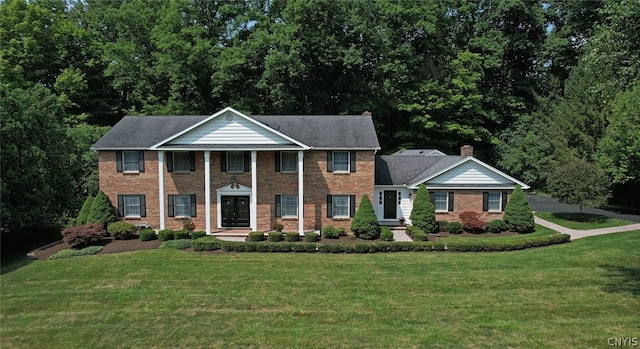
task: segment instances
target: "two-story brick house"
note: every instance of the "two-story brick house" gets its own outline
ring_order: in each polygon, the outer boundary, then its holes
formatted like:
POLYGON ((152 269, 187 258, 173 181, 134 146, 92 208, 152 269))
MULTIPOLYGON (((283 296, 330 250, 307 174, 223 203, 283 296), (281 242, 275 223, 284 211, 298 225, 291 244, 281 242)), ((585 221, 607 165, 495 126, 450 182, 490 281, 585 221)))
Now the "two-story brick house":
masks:
POLYGON ((350 115, 246 116, 230 107, 212 115, 194 116, 126 116, 92 147, 98 151, 100 188, 114 204, 118 219, 135 222, 147 222, 155 229, 181 229, 185 219, 191 219, 198 229, 208 233, 228 228, 243 228, 262 231, 271 230, 274 223, 282 223, 287 231, 313 231, 328 225, 348 228, 363 195, 369 194, 380 221, 396 221, 401 217, 408 218, 418 184, 427 183, 441 219, 456 220, 458 213, 467 210, 479 210, 491 202, 491 212, 501 214, 507 196, 516 185, 528 186, 470 156, 447 156, 437 151, 411 150, 387 156, 375 156, 380 148, 371 115, 350 115), (498 190, 501 202, 497 207, 493 201, 498 190))

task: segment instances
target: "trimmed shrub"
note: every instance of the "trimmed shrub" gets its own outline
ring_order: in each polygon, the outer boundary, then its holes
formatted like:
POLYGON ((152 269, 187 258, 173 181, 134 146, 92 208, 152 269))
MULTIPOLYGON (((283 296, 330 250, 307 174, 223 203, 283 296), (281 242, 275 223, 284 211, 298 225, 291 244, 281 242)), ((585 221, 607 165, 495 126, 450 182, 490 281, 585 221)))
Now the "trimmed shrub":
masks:
POLYGON ((500 233, 507 230, 508 229, 506 224, 503 220, 499 219, 497 219, 487 223, 486 228, 488 232, 493 233, 500 233))
POLYGON ((245 252, 255 252, 257 251, 257 247, 258 245, 262 245, 261 243, 253 242, 249 242, 244 244, 245 248, 245 252))
POLYGON ((419 227, 413 226, 407 226, 407 230, 406 231, 409 236, 413 238, 414 232, 417 231, 423 231, 418 228, 419 227))
POLYGON ((341 236, 347 236, 347 233, 344 227, 339 227, 338 229, 337 227, 338 235, 341 236))
POLYGON ((116 220, 112 204, 108 196, 101 191, 99 191, 97 195, 92 202, 90 210, 87 219, 87 223, 99 223, 105 226, 110 223, 115 222, 116 220))
POLYGON ((416 241, 426 241, 428 240, 428 236, 424 231, 420 230, 415 230, 413 234, 413 240, 416 241))
POLYGON ((192 246, 194 251, 210 251, 217 250, 221 248, 221 240, 219 240, 213 236, 205 236, 192 241, 192 246))
POLYGON ((295 232, 286 232, 285 235, 285 241, 290 242, 295 242, 300 240, 299 233, 295 232))
POLYGON ((318 233, 313 232, 309 232, 305 234, 305 241, 308 242, 314 242, 318 241, 318 233))
POLYGON ((137 230, 136 226, 131 223, 123 221, 117 221, 119 222, 110 223, 107 228, 107 230, 111 236, 115 239, 119 240, 123 240, 130 239, 134 235, 137 230))
POLYGON ((460 213, 459 218, 461 219, 463 228, 466 231, 470 233, 479 234, 484 233, 486 229, 486 223, 479 219, 479 213, 472 211, 467 211, 460 213))
POLYGON ((79 226, 82 225, 87 224, 87 221, 88 217, 94 198, 94 197, 90 195, 86 199, 83 204, 76 220, 75 225, 79 226))
POLYGON ((368 244, 365 244, 361 243, 359 244, 354 244, 354 249, 356 253, 367 253, 369 252, 369 248, 368 244))
POLYGON ((450 241, 447 246, 448 251, 469 252, 479 252, 484 251, 488 252, 497 251, 507 251, 524 249, 568 242, 570 240, 570 236, 566 234, 554 234, 556 235, 532 237, 527 239, 506 241, 505 240, 491 239, 476 239, 457 241, 450 241))
MULTIPOLYGON (((248 240, 249 242, 253 242, 264 241, 264 233, 262 232, 258 232, 254 231, 249 233, 248 240)), ((278 234, 280 234, 279 232, 278 234)))
POLYGON ((64 241, 72 247, 86 246, 93 245, 104 239, 108 234, 103 225, 98 223, 88 224, 76 227, 70 227, 60 231, 64 241))
POLYGON ((191 247, 192 240, 190 239, 177 239, 175 240, 169 240, 165 241, 161 244, 160 249, 179 249, 183 250, 187 248, 191 247))
POLYGON ((321 244, 317 245, 318 252, 323 253, 329 253, 331 252, 331 248, 330 245, 340 245, 338 244, 321 244))
POLYGON ((520 186, 517 186, 513 192, 505 208, 504 220, 509 230, 521 233, 530 233, 535 231, 535 227, 534 216, 525 195, 520 186))
POLYGON ((438 231, 441 232, 447 232, 448 230, 448 223, 450 222, 442 220, 444 221, 437 221, 438 227, 438 231))
POLYGON ((392 231, 391 231, 389 227, 382 227, 381 229, 380 240, 383 241, 393 241, 394 239, 394 235, 392 231))
POLYGON ((322 228, 322 235, 324 238, 331 239, 338 239, 340 235, 338 229, 333 226, 329 225, 322 228))
MULTIPOLYGON (((282 233, 283 232, 277 231, 271 231, 273 232, 269 232, 268 235, 267 240, 270 242, 276 242, 281 241, 283 240, 282 233)), ((262 241, 260 240, 254 240, 257 241, 262 241)), ((252 241, 251 239, 250 241, 252 241)))
POLYGON ((329 247, 330 252, 333 253, 343 253, 345 252, 345 248, 343 244, 330 244, 329 247))
POLYGON ((189 235, 191 235, 191 239, 194 240, 199 238, 207 236, 205 231, 194 231, 189 235))
POLYGON ((381 229, 371 203, 367 195, 366 194, 362 197, 360 205, 351 223, 351 231, 353 231, 356 237, 368 240, 374 240, 379 238, 381 229))
POLYGON ((139 237, 141 241, 147 241, 154 240, 158 237, 157 236, 154 230, 149 228, 144 228, 146 229, 142 229, 139 233, 139 237))
POLYGON ((174 238, 175 240, 190 239, 190 235, 189 231, 185 230, 181 230, 177 231, 174 231, 174 238))
POLYGON ((412 211, 410 217, 412 225, 417 227, 427 233, 436 233, 438 230, 438 225, 435 218, 435 207, 430 200, 429 194, 424 184, 420 184, 419 188, 414 201, 412 211))
POLYGON ((73 249, 68 249, 60 251, 56 253, 48 258, 49 260, 62 259, 70 258, 74 257, 91 255, 96 254, 103 250, 104 246, 90 246, 79 250, 73 249))
POLYGON ((463 232, 463 227, 461 223, 459 222, 450 222, 448 223, 448 227, 447 229, 449 233, 454 234, 459 234, 463 232))
POLYGON ((174 231, 170 229, 162 229, 164 230, 160 230, 158 234, 158 238, 161 242, 162 241, 174 240, 174 231))
POLYGON ((437 242, 433 243, 433 250, 440 251, 444 251, 445 249, 445 244, 441 242, 437 242))

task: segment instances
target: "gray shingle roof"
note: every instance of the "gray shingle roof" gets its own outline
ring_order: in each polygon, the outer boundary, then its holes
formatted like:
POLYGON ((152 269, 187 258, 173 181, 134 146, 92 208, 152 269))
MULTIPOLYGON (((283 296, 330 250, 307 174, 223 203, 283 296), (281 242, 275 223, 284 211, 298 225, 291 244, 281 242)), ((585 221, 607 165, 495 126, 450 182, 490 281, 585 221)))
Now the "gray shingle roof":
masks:
MULTIPOLYGON (((365 115, 348 116, 344 115, 265 115, 250 117, 302 143, 315 148, 380 149, 377 137, 371 116, 365 115)), ((100 150, 131 149, 146 149, 210 117, 210 115, 199 115, 197 116, 126 116, 122 119, 98 141, 94 144, 93 149, 100 150)))
POLYGON ((375 170, 375 185, 407 185, 428 177, 453 165, 461 160, 461 156, 452 156, 448 155, 444 156, 405 155, 404 155, 382 155, 376 157, 375 170))

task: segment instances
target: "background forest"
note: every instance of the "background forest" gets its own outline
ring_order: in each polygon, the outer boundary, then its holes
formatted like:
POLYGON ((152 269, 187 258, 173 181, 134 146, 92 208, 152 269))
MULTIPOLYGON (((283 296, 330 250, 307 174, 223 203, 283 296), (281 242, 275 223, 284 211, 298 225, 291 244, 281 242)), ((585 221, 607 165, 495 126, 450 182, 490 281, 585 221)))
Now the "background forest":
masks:
POLYGON ((89 147, 124 115, 212 114, 228 105, 248 114, 358 114, 371 110, 384 153, 404 147, 429 147, 456 154, 462 144, 474 144, 477 156, 540 190, 547 190, 547 176, 568 163, 583 171, 604 171, 610 180, 613 203, 638 207, 640 188, 640 0, 603 1, 437 0, 412 1, 364 0, 255 0, 233 1, 189 0, 148 1, 88 0, 2 0, 0 6, 1 224, 3 233, 17 232, 33 224, 66 223, 79 209, 86 196, 97 192, 97 159, 89 147))

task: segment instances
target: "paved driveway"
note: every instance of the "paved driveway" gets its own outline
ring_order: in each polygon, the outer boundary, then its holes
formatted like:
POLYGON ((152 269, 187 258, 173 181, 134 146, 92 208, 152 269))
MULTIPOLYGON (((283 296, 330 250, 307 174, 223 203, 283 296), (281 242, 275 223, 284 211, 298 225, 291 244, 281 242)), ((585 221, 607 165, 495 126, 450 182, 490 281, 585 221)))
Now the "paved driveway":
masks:
MULTIPOLYGON (((528 201, 533 211, 562 212, 580 212, 579 206, 560 203, 556 200, 548 196, 531 194, 527 194, 528 201)), ((640 224, 640 215, 632 214, 625 214, 603 209, 583 208, 584 213, 603 215, 608 217, 622 219, 635 222, 640 224)))

